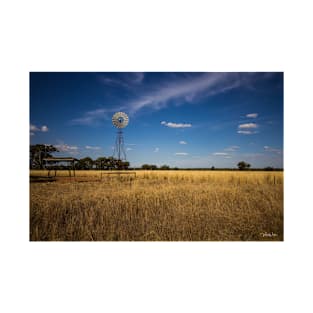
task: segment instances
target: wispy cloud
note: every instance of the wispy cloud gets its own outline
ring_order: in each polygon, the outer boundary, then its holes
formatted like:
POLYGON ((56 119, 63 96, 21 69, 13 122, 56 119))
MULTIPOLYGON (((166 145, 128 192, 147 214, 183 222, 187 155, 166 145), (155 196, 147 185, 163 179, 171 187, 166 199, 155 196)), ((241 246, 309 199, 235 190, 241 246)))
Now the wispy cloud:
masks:
POLYGON ((143 72, 128 72, 124 73, 114 73, 114 75, 99 75, 98 77, 100 82, 106 85, 126 88, 127 89, 133 87, 133 85, 136 85, 141 84, 144 79, 145 75, 143 72))
POLYGON ((102 148, 98 146, 91 146, 87 145, 86 147, 85 145, 85 149, 90 150, 99 150, 102 148))
POLYGON ((258 125, 255 123, 244 123, 246 124, 241 124, 237 127, 240 129, 253 129, 258 128, 258 125))
POLYGON ((180 156, 185 156, 190 155, 188 153, 184 152, 176 152, 175 155, 180 156))
POLYGON ((177 123, 162 121, 161 124, 170 128, 188 128, 192 127, 192 124, 188 123, 177 123))
POLYGON ((250 118, 257 118, 258 117, 258 113, 250 113, 245 115, 247 116, 245 117, 250 118))
POLYGON ((72 119, 70 122, 71 125, 89 125, 89 126, 93 125, 97 125, 102 121, 110 119, 112 114, 119 110, 116 108, 109 108, 111 109, 105 108, 100 108, 98 109, 97 109, 85 112, 81 117, 72 119))
POLYGON ((166 85, 156 86, 150 91, 140 96, 129 103, 129 112, 132 114, 144 108, 149 108, 154 110, 158 110, 167 106, 169 101, 174 100, 181 99, 183 104, 185 101, 189 102, 200 97, 211 96, 239 87, 242 81, 238 77, 238 73, 202 73, 201 75, 193 76, 186 79, 168 83, 166 85))
POLYGON ((274 148, 269 146, 264 146, 264 150, 268 152, 273 152, 279 154, 283 153, 282 152, 281 149, 274 148))
MULTIPOLYGON (((144 88, 140 88, 141 84, 145 81, 145 73, 119 73, 104 75, 99 75, 99 80, 105 85, 120 88, 125 88, 132 93, 128 101, 116 105, 115 108, 103 108, 97 109, 83 113, 80 117, 71 120, 71 124, 86 125, 95 125, 106 119, 110 118, 112 114, 118 110, 123 110, 128 114, 132 115, 144 109, 155 110, 159 110, 172 104, 181 105, 187 102, 189 103, 202 98, 209 97, 223 93, 242 86, 250 86, 253 81, 257 79, 255 74, 248 75, 243 75, 239 73, 193 73, 187 74, 174 80, 169 78, 156 83, 148 83, 144 88)), ((258 113, 249 113, 251 117, 258 113)), ((173 129, 176 123, 173 123, 173 129)))
POLYGON ((230 154, 223 152, 216 152, 214 153, 213 154, 213 155, 218 156, 227 156, 230 154))
POLYGON ((159 148, 157 146, 154 150, 154 152, 159 152, 159 148))
POLYGON ((248 135, 255 134, 258 132, 254 129, 256 129, 260 126, 258 124, 254 123, 246 123, 238 125, 238 128, 237 133, 239 134, 248 135))
POLYGON ((126 151, 132 151, 133 149, 129 147, 128 148, 127 146, 126 151))
POLYGON ((58 150, 63 152, 66 151, 74 150, 78 150, 78 147, 76 146, 72 146, 65 144, 61 144, 59 145, 55 145, 55 146, 58 150))
POLYGON ((238 146, 234 145, 229 147, 228 147, 223 150, 225 151, 229 151, 233 152, 238 150, 241 148, 238 146))
POLYGON ((237 132, 238 134, 242 134, 246 135, 255 134, 256 132, 257 131, 245 130, 238 130, 237 132))
POLYGON ((32 124, 30 124, 30 131, 34 131, 33 132, 35 131, 39 131, 40 129, 36 126, 32 124))
POLYGON ((187 143, 186 141, 179 141, 179 144, 184 145, 188 144, 187 143))
POLYGON ((31 124, 30 125, 30 134, 31 136, 35 135, 35 132, 48 132, 49 130, 47 126, 45 125, 44 125, 40 127, 35 126, 37 125, 31 124))
POLYGON ((134 72, 130 74, 134 75, 133 76, 132 81, 137 84, 143 83, 141 82, 144 80, 145 74, 142 72, 134 72))

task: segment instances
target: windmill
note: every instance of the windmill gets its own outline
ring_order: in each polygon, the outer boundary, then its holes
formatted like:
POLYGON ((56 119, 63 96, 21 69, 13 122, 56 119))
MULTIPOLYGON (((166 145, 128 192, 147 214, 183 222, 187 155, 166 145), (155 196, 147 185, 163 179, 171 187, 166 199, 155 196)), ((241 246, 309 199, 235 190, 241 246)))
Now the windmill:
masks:
POLYGON ((122 129, 126 127, 128 125, 129 119, 126 113, 122 112, 118 112, 113 115, 112 120, 113 125, 118 129, 117 134, 114 151, 113 156, 114 157, 121 161, 126 161, 126 155, 124 145, 123 133, 122 129))

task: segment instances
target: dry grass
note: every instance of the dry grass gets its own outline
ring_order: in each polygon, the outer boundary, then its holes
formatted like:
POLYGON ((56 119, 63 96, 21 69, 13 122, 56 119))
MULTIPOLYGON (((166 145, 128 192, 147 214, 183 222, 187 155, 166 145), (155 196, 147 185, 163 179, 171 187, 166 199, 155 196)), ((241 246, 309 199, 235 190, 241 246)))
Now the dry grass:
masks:
MULTIPOLYGON (((156 240, 169 241, 236 240, 283 240, 283 172, 278 172, 167 171, 138 171, 136 179, 130 184, 126 179, 119 179, 113 175, 110 179, 105 178, 100 181, 79 182, 79 177, 95 177, 98 181, 100 173, 96 171, 78 171, 76 180, 68 181, 62 180, 50 183, 35 183, 30 185, 30 240, 74 241, 78 240, 137 241, 152 241, 156 240)), ((44 175, 39 170, 31 175, 44 175)), ((69 174, 66 172, 57 172, 60 176, 69 174)))

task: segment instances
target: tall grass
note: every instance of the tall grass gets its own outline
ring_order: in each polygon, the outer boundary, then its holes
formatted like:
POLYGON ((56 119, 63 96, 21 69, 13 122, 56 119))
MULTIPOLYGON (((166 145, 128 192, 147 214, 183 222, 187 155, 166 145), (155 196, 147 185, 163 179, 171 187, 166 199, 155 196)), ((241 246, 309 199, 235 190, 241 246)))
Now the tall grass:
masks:
MULTIPOLYGON (((136 179, 130 183, 126 179, 113 175, 108 175, 100 179, 100 173, 96 171, 76 171, 77 180, 67 181, 61 179, 57 182, 30 184, 30 240, 101 240, 144 241, 148 240, 177 241, 227 240, 283 240, 283 172, 272 172, 168 171, 137 171, 136 179), (96 181, 80 182, 78 177, 99 177, 96 181)), ((43 175, 43 173, 36 171, 31 175, 43 175)), ((59 176, 67 175, 68 173, 60 171, 59 176)))

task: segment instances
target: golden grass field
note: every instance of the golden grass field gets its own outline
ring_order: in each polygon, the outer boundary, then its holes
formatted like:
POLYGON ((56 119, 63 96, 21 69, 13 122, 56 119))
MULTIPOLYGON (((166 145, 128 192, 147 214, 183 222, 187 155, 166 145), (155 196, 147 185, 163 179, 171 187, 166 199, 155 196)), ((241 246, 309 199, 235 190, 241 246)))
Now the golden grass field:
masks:
MULTIPOLYGON (((117 176, 104 174, 100 179, 100 171, 76 171, 76 178, 66 178, 68 171, 57 171, 57 180, 56 182, 30 183, 30 241, 37 241, 227 241, 262 240, 283 241, 283 172, 223 171, 180 171, 137 171, 135 180, 129 181, 128 175, 117 176)), ((31 171, 31 175, 48 175, 43 171, 31 171)))

